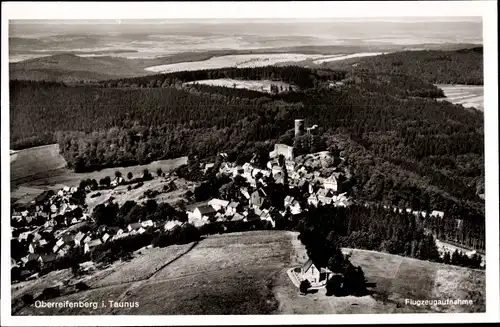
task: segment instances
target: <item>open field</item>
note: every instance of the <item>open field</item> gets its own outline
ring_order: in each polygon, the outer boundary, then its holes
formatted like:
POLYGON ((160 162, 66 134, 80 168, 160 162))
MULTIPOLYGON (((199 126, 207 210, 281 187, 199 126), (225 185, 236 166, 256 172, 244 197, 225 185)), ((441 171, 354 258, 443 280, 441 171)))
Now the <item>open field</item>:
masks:
MULTIPOLYGON (((302 297, 287 275, 286 270, 303 262, 305 258, 305 249, 296 238, 297 233, 282 231, 257 231, 210 236, 194 245, 141 250, 144 254, 132 260, 114 265, 108 273, 88 275, 90 290, 63 296, 50 301, 78 300, 138 302, 139 308, 121 308, 45 309, 30 307, 23 308, 18 314, 55 314, 59 315, 86 314, 292 314, 368 313, 484 312, 485 277, 484 272, 412 259, 378 252, 348 249, 343 251, 352 253, 351 260, 354 264, 362 266, 373 294, 360 297, 326 297, 324 288, 302 297), (473 306, 417 306, 405 305, 405 299, 419 300, 432 299, 448 299, 474 299, 473 306)), ((52 278, 51 283, 57 283, 57 278, 52 278)))
POLYGON ((37 308, 33 306, 24 308, 18 313, 22 315, 37 314, 55 314, 59 315, 84 314, 262 314, 271 313, 278 307, 272 293, 273 282, 278 274, 282 274, 288 266, 292 249, 288 232, 266 231, 237 233, 213 236, 204 239, 189 252, 185 252, 191 245, 148 250, 154 257, 149 259, 146 255, 116 266, 116 270, 102 278, 102 282, 97 282, 91 285, 92 289, 56 298, 50 301, 79 300, 102 302, 109 300, 129 302, 139 301, 139 308, 86 308, 82 309, 66 308, 37 308), (156 273, 153 267, 168 264, 156 273), (96 285, 107 285, 118 282, 122 284, 100 287, 96 285), (129 282, 132 275, 135 282, 129 282), (159 261, 154 264, 148 260, 159 261))
POLYGON ((460 85, 438 84, 437 86, 442 89, 446 97, 438 100, 444 101, 448 101, 454 104, 460 104, 466 108, 475 108, 481 111, 484 111, 484 86, 470 85, 460 85))
POLYGON ((27 178, 36 178, 38 175, 63 168, 65 168, 67 164, 64 158, 59 154, 59 146, 55 144, 43 146, 34 147, 18 151, 11 152, 10 157, 11 181, 15 181, 27 178))
MULTIPOLYGON (((115 202, 121 206, 127 201, 134 201, 138 203, 149 200, 143 195, 147 190, 162 192, 164 186, 169 184, 165 178, 156 178, 149 181, 143 182, 143 185, 135 189, 127 190, 128 185, 122 185, 113 189, 103 190, 98 190, 87 194, 86 203, 90 212, 98 205, 106 202, 113 196, 115 202), (100 196, 94 196, 99 192, 100 196)), ((174 181, 178 189, 168 192, 162 193, 154 198, 158 203, 165 202, 173 204, 181 199, 187 190, 192 190, 195 184, 180 178, 176 178, 174 181)), ((132 187, 137 184, 131 184, 132 187)))
POLYGON ((57 144, 21 150, 11 154, 11 199, 23 202, 29 202, 37 195, 46 190, 56 190, 66 186, 78 186, 82 179, 95 179, 98 181, 102 178, 109 176, 113 179, 115 171, 120 170, 125 177, 129 171, 136 177, 141 176, 145 167, 154 174, 159 167, 166 173, 182 165, 187 163, 187 157, 182 157, 174 159, 156 161, 146 165, 141 165, 126 167, 109 168, 98 171, 86 173, 77 173, 65 167, 67 163, 59 153, 59 148, 57 144))
POLYGON ((310 59, 314 60, 325 57, 325 55, 317 55, 293 53, 263 53, 261 54, 253 54, 231 55, 213 57, 207 60, 199 61, 184 62, 172 64, 153 66, 145 68, 146 71, 150 71, 158 73, 167 73, 179 71, 185 71, 207 69, 213 69, 229 67, 235 67, 239 68, 254 67, 267 66, 285 62, 298 62, 310 59))
POLYGON ((290 84, 283 82, 279 81, 263 80, 247 80, 225 79, 208 79, 206 80, 201 80, 190 82, 184 83, 185 85, 196 84, 202 84, 214 86, 219 86, 233 88, 233 87, 241 89, 248 89, 253 91, 266 92, 271 93, 271 85, 275 85, 284 90, 289 90, 290 84))
POLYGON ((321 64, 327 62, 343 60, 355 58, 358 58, 370 56, 375 56, 384 54, 386 53, 380 52, 365 52, 361 53, 357 53, 345 55, 328 56, 328 57, 317 59, 312 62, 315 64, 321 64))

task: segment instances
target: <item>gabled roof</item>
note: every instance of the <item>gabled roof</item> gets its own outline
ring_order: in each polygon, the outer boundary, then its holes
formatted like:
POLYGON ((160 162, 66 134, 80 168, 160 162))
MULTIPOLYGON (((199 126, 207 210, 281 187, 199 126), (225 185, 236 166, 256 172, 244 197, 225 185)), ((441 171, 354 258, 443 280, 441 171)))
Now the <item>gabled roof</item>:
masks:
POLYGON ((244 216, 238 213, 235 213, 231 219, 231 221, 236 221, 241 220, 245 217, 244 216))
POLYGON ((315 193, 319 196, 326 197, 329 195, 329 191, 325 189, 319 189, 317 193, 315 193))
POLYGON ((217 211, 210 205, 206 205, 198 207, 197 208, 201 214, 207 214, 214 213, 217 211))
POLYGON ((140 223, 133 223, 129 224, 129 227, 133 230, 137 230, 142 227, 142 224, 140 223))
POLYGON ((102 242, 100 239, 96 239, 88 243, 88 246, 91 247, 97 246, 103 243, 102 242))
POLYGON ((226 207, 228 204, 229 206, 229 201, 224 200, 215 198, 213 199, 212 199, 207 203, 210 205, 216 205, 226 207))
POLYGON ((70 234, 66 234, 62 236, 63 241, 66 243, 68 243, 74 241, 75 236, 70 234))
POLYGON ((46 254, 48 255, 43 255, 42 254, 41 259, 44 263, 54 261, 56 258, 57 257, 53 254, 46 254))
POLYGON ((29 254, 27 257, 27 261, 38 260, 40 257, 40 255, 38 254, 29 254))
POLYGON ((302 266, 302 268, 303 272, 307 272, 313 264, 312 260, 310 259, 308 259, 302 266))
POLYGON ((228 206, 230 207, 235 208, 239 206, 239 202, 233 201, 231 202, 230 202, 228 206))

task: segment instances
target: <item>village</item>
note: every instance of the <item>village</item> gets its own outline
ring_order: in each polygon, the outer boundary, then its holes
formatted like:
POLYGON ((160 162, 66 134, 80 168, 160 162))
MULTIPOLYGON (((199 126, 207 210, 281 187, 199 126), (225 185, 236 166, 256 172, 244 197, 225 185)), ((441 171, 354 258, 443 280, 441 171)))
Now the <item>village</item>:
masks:
MULTIPOLYGON (((94 251, 99 245, 150 231, 154 232, 167 233, 178 226, 182 226, 188 223, 198 228, 216 222, 249 222, 257 220, 269 223, 274 229, 278 220, 293 220, 293 216, 299 215, 310 206, 332 205, 336 207, 348 207, 355 201, 349 197, 345 182, 350 173, 339 164, 345 159, 341 157, 335 158, 327 151, 294 156, 294 147, 283 144, 275 144, 274 150, 269 153, 269 160, 265 168, 257 168, 252 161, 240 166, 226 160, 226 153, 219 154, 223 160, 215 175, 239 181, 237 188, 221 197, 193 203, 183 206, 187 219, 174 219, 144 220, 131 223, 123 228, 114 226, 100 225, 90 231, 80 227, 87 222, 95 222, 92 211, 88 209, 87 202, 98 195, 97 185, 90 183, 81 187, 65 187, 56 192, 46 193, 34 200, 29 208, 20 212, 14 211, 12 215, 12 237, 20 244, 16 248, 23 252, 19 260, 11 259, 12 267, 17 267, 20 271, 19 280, 33 279, 39 276, 33 269, 34 265, 44 266, 59 258, 63 258, 75 249, 88 253, 94 251), (300 196, 285 195, 281 208, 274 207, 265 189, 270 182, 287 187, 300 196)), ((324 286, 331 273, 324 268, 318 269, 309 259, 301 268, 289 271, 298 283, 306 278, 315 287, 324 286)), ((176 175, 159 173, 155 178, 150 172, 145 172, 138 184, 143 180, 159 179, 165 182, 164 191, 171 192, 176 189, 176 175)), ((131 185, 125 186, 125 180, 119 173, 114 180, 108 179, 105 188, 112 190, 112 194, 121 194, 131 190, 131 185)), ((444 213, 439 211, 423 212, 385 206, 386 209, 401 212, 410 212, 417 216, 443 217, 444 213)), ((295 136, 313 132, 317 125, 306 130, 302 120, 295 120, 295 136)), ((205 173, 214 168, 214 163, 205 163, 199 168, 205 173)), ((112 196, 107 202, 113 202, 112 196)))

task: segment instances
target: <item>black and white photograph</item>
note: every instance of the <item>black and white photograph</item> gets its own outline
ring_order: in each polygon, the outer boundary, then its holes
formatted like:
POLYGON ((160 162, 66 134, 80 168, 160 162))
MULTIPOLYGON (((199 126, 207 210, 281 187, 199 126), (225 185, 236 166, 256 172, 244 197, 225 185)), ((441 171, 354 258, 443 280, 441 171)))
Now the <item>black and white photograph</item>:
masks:
MULTIPOLYGON (((144 3, 155 18, 122 16, 87 2, 86 17, 37 15, 32 9, 28 18, 2 18, 2 80, 2 317, 12 323, 24 317, 67 316, 126 316, 121 323, 143 316, 196 316, 203 325, 203 316, 223 316, 340 315, 346 322, 350 316, 408 314, 414 317, 450 317, 453 313, 484 314, 498 313, 498 134, 497 121, 498 107, 489 80, 498 78, 497 65, 486 68, 496 56, 496 27, 493 48, 485 45, 485 17, 481 14, 446 15, 441 9, 460 5, 451 1, 436 7, 437 15, 392 14, 390 1, 382 4, 386 15, 372 16, 365 10, 343 17, 342 10, 318 12, 316 17, 280 16, 275 6, 296 8, 296 2, 268 3, 270 12, 263 16, 258 9, 244 17, 233 14, 251 8, 264 8, 266 3, 219 3, 204 16, 170 17, 183 3, 164 3, 171 11, 154 9, 162 3, 144 3), (228 11, 224 17, 213 17, 210 13, 223 11, 227 4, 228 11)), ((64 326, 85 324, 85 318, 69 317, 64 326)), ((210 4, 192 2, 188 8, 208 8, 210 4)), ((419 2, 419 7, 430 9, 435 4, 419 2)), ((123 5, 118 2, 107 4, 107 9, 123 5)), ((303 1, 304 13, 311 12, 303 1)))

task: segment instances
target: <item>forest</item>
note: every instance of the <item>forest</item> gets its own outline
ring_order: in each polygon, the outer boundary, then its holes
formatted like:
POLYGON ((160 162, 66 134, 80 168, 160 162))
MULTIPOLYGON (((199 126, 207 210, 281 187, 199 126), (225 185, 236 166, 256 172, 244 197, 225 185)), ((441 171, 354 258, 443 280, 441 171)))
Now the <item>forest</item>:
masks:
MULTIPOLYGON (((255 152, 266 153, 276 142, 293 143, 293 119, 304 118, 308 126, 319 125, 320 141, 314 151, 329 150, 335 153, 344 152, 345 162, 353 174, 349 181, 352 196, 368 201, 379 202, 420 210, 441 210, 471 221, 484 221, 484 201, 478 195, 484 193, 484 125, 482 113, 445 102, 434 101, 443 92, 410 68, 416 65, 405 62, 397 69, 376 73, 365 69, 345 70, 314 69, 292 66, 237 69, 233 68, 164 74, 72 86, 45 82, 11 81, 11 146, 15 149, 58 141, 63 155, 70 166, 78 172, 117 166, 135 165, 187 155, 200 161, 214 160, 218 153, 225 152, 239 163, 250 160, 255 152), (194 85, 184 87, 183 83, 206 78, 265 79, 287 82, 300 88, 275 94, 222 87, 194 85)), ((478 55, 477 50, 466 50, 463 55, 467 62, 478 55)), ((444 78, 464 70, 450 64, 444 78)), ((369 59, 382 60, 387 56, 377 56, 369 59)))
POLYGON ((450 51, 431 50, 395 52, 379 56, 375 56, 341 62, 331 62, 323 64, 319 67, 332 68, 346 68, 351 69, 350 65, 354 62, 358 65, 355 69, 373 73, 377 73, 384 72, 394 74, 402 74, 412 76, 417 76, 421 79, 427 82, 437 84, 454 84, 477 85, 483 85, 483 46, 469 48, 450 51))

